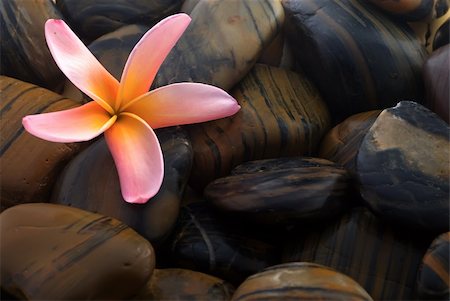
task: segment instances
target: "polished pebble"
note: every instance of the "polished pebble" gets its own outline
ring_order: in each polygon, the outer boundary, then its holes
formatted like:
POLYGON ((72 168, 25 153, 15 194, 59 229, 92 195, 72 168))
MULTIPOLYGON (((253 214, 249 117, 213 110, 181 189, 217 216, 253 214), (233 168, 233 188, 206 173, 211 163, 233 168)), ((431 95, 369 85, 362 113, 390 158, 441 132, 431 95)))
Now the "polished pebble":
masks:
POLYGON ((223 280, 213 276, 191 270, 175 268, 169 268, 167 269, 155 269, 150 280, 146 286, 133 300, 166 300, 174 301, 176 300, 183 301, 187 300, 192 301, 210 300, 217 301, 226 301, 230 300, 235 288, 230 284, 223 280))
POLYGON ((0 246, 2 263, 1 268, 1 287, 19 298, 29 300, 82 300, 103 299, 116 300, 130 297, 147 282, 151 275, 155 264, 154 252, 150 243, 124 224, 112 218, 65 206, 40 203, 19 205, 2 212, 0 216, 0 230, 2 242, 0 246))
POLYGON ((417 294, 418 298, 425 300, 449 300, 450 282, 449 284, 450 274, 450 232, 447 232, 440 235, 433 241, 423 259, 422 265, 418 273, 417 294))
POLYGON ((379 110, 374 110, 372 111, 360 113, 350 116, 330 130, 325 136, 321 142, 319 153, 319 157, 324 158, 342 165, 345 168, 353 172, 355 171, 356 160, 356 156, 362 141, 367 132, 375 121, 381 111, 379 110))
POLYGON ((0 109, 1 114, 0 123, 0 151, 1 205, 2 209, 16 204, 32 202, 47 202, 51 188, 54 184, 58 175, 65 163, 79 151, 82 144, 55 143, 42 140, 28 133, 22 126, 22 118, 28 115, 62 110, 77 107, 79 103, 65 98, 46 89, 5 76, 0 76, 0 92, 1 96, 0 109))
POLYGON ((239 217, 261 223, 277 225, 284 224, 290 224, 298 222, 323 220, 340 214, 348 206, 350 176, 345 169, 327 160, 316 158, 308 158, 282 158, 247 162, 235 168, 233 175, 215 180, 206 187, 204 193, 206 199, 210 201, 215 207, 228 214, 230 218, 239 217))
POLYGON ((341 300, 352 301, 371 301, 372 299, 366 291, 355 281, 349 277, 334 270, 328 267, 317 264, 306 262, 294 262, 273 266, 265 269, 261 272, 249 277, 238 287, 231 300, 233 301, 280 300, 315 300, 320 301, 324 300, 333 301, 341 300))
POLYGON ((189 126, 188 130, 190 135, 194 151, 194 164, 190 182, 192 186, 200 190, 212 180, 222 176, 228 175, 232 168, 246 161, 287 156, 295 156, 313 153, 317 149, 321 138, 330 127, 330 119, 328 110, 314 86, 304 77, 293 72, 265 65, 259 64, 232 90, 231 95, 237 100, 241 107, 240 111, 230 118, 189 126))
POLYGON ((374 300, 410 300, 414 298, 417 273, 424 254, 431 241, 428 235, 420 233, 394 228, 375 216, 366 208, 356 207, 349 213, 336 220, 311 227, 298 227, 286 235, 285 242, 285 250, 283 256, 283 262, 295 262, 299 261, 312 262, 330 267, 354 279, 365 289, 374 300))
POLYGON ((2 0, 0 3, 0 34, 1 38, 0 57, 1 57, 0 64, 1 74, 5 75, 51 89, 58 89, 63 76, 52 57, 46 43, 44 33, 44 25, 47 19, 61 19, 60 13, 54 6, 51 0, 2 0))
POLYGON ((361 145, 358 153, 356 170, 359 178, 361 195, 374 212, 395 224, 434 231, 449 231, 449 209, 450 143, 450 127, 435 114, 419 104, 412 102, 405 101, 400 103, 395 107, 384 110, 379 116, 366 135, 361 145))
POLYGON ((329 107, 334 122, 339 122, 349 116, 360 112, 391 107, 401 100, 423 101, 423 93, 421 73, 423 63, 427 54, 424 48, 405 24, 392 21, 389 17, 365 1, 351 0, 332 1, 324 0, 282 0, 286 13, 286 30, 296 62, 297 70, 305 73, 317 87, 329 107))
POLYGON ((198 82, 215 85, 225 90, 229 90, 245 76, 255 63, 262 51, 274 38, 281 29, 284 19, 284 12, 279 0, 236 0, 230 1, 210 0, 199 2, 190 13, 192 21, 185 32, 166 59, 158 72, 153 86, 158 87, 177 82, 198 82))
POLYGON ((70 162, 62 174, 53 192, 52 201, 56 203, 67 205, 114 217, 126 223, 157 246, 160 242, 164 240, 173 228, 179 213, 181 198, 189 175, 192 162, 192 150, 185 132, 180 128, 173 127, 156 131, 163 152, 165 169, 163 184, 158 194, 144 204, 132 204, 124 201, 121 194, 119 179, 113 159, 103 138, 89 147, 70 162))

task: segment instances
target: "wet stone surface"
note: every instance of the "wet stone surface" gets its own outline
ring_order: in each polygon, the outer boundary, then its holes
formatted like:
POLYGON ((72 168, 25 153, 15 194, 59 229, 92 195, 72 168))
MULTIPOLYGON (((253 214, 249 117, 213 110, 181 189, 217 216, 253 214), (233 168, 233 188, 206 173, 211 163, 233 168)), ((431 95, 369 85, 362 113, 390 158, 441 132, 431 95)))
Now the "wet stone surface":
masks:
POLYGON ((191 126, 188 128, 194 151, 194 164, 190 182, 196 189, 201 189, 214 179, 229 174, 232 168, 243 162, 252 160, 309 154, 317 149, 320 139, 330 127, 329 113, 318 92, 306 78, 293 72, 265 65, 258 64, 252 70, 233 90, 231 94, 239 103, 241 107, 240 111, 232 117, 191 126))
POLYGON ((146 283, 152 273, 155 263, 154 253, 150 243, 124 224, 112 218, 65 206, 39 203, 19 205, 2 212, 0 216, 1 246, 1 287, 19 298, 35 300, 94 299, 114 299, 129 298, 146 283))
POLYGON ((67 205, 114 217, 124 222, 155 244, 160 243, 170 233, 178 217, 181 199, 189 174, 192 162, 192 150, 185 133, 181 128, 168 128, 156 131, 163 152, 165 168, 165 174, 162 186, 158 194, 145 204, 132 204, 124 201, 121 194, 118 174, 112 157, 103 138, 89 147, 70 162, 62 174, 53 192, 52 202, 67 205))
POLYGON ((421 69, 427 53, 406 25, 392 20, 366 1, 352 0, 339 1, 315 0, 298 1, 294 0, 282 0, 286 13, 286 30, 296 62, 297 70, 305 73, 319 89, 328 105, 334 122, 339 122, 353 114, 375 109, 381 109, 395 105, 400 100, 406 99, 423 102, 423 92, 421 78, 421 69))
POLYGON ((350 176, 346 170, 330 161, 322 159, 306 157, 302 158, 285 158, 254 161, 245 163, 235 168, 230 176, 215 180, 206 187, 204 193, 206 199, 211 201, 213 205, 230 216, 240 217, 261 223, 279 225, 311 220, 319 220, 338 215, 348 206, 350 176))
POLYGON ((260 272, 249 277, 238 287, 232 298, 233 301, 242 300, 327 300, 371 301, 372 299, 367 293, 359 284, 349 277, 330 268, 313 263, 303 262, 293 262, 269 267, 260 272))
POLYGON ((379 116, 366 135, 359 150, 357 160, 357 172, 360 184, 360 193, 370 207, 380 216, 396 224, 434 231, 449 231, 449 188, 450 162, 450 127, 435 114, 419 104, 412 102, 400 102, 396 107, 384 110, 379 116))
POLYGON ((1 96, 0 109, 1 114, 0 125, 0 151, 1 209, 18 204, 32 202, 48 202, 51 189, 55 182, 58 174, 64 166, 81 148, 82 144, 71 144, 53 143, 39 139, 26 132, 22 125, 22 118, 27 115, 61 110, 76 107, 79 103, 65 98, 46 89, 5 76, 0 76, 0 92, 1 96))

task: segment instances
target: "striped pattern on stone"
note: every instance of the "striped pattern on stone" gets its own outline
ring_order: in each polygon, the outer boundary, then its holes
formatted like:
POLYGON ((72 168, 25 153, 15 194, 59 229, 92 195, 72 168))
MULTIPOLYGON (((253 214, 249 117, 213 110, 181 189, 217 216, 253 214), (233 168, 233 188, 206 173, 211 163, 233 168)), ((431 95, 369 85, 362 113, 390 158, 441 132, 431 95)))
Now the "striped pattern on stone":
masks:
POLYGON ((264 269, 263 271, 249 277, 238 287, 232 298, 232 301, 271 300, 312 300, 320 301, 324 300, 331 301, 343 300, 352 301, 371 301, 372 299, 362 287, 351 278, 328 267, 317 264, 306 262, 292 262, 294 263, 281 264, 264 269))
POLYGON ((291 231, 286 237, 285 248, 283 258, 283 262, 300 261, 313 262, 330 267, 353 278, 369 293, 374 300, 413 300, 417 273, 423 256, 432 239, 418 231, 412 232, 391 227, 371 213, 368 209, 357 207, 351 212, 333 222, 321 225, 316 224, 314 228, 308 227, 300 227, 291 231))
POLYGON ((284 12, 279 0, 235 0, 231 1, 215 0, 199 1, 190 14, 192 21, 186 31, 168 56, 158 72, 153 86, 157 87, 177 82, 198 82, 215 85, 227 91, 231 88, 252 68, 262 51, 272 40, 281 29, 284 19, 284 12))
POLYGON ((321 0, 282 0, 286 13, 286 22, 287 36, 291 43, 292 49, 297 62, 297 69, 304 72, 318 88, 328 105, 335 121, 338 122, 355 113, 389 107, 401 100, 423 101, 421 70, 426 54, 425 50, 405 24, 394 21, 365 0, 339 0, 335 1, 321 0))
POLYGON ((316 149, 320 140, 330 126, 329 115, 326 107, 319 94, 307 79, 295 73, 281 69, 264 65, 257 65, 233 90, 231 94, 235 97, 241 106, 241 110, 231 118, 214 121, 188 127, 194 151, 194 163, 191 182, 196 188, 202 188, 212 180, 221 176, 228 175, 232 168, 245 161, 286 156, 296 156, 313 153, 316 149))
POLYGON ((48 201, 49 190, 53 185, 60 170, 66 161, 76 154, 80 148, 81 144, 71 144, 53 143, 39 139, 26 132, 22 125, 22 118, 27 115, 62 110, 77 107, 79 103, 65 98, 48 90, 8 77, 0 76, 0 92, 1 96, 0 109, 1 118, 0 123, 0 155, 1 201, 2 209, 16 204, 30 202, 44 202, 48 201))

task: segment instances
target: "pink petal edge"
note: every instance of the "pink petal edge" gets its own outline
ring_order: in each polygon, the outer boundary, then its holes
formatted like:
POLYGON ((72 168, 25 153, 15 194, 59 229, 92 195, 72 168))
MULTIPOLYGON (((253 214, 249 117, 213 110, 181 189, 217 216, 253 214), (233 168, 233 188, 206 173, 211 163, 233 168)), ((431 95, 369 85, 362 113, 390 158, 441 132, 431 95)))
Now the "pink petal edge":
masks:
POLYGON ((159 68, 169 53, 181 36, 189 24, 191 19, 187 14, 180 13, 168 17, 162 20, 148 31, 135 46, 128 58, 121 78, 119 90, 116 102, 116 107, 124 105, 148 91, 156 75, 159 68))
POLYGON ((113 108, 119 85, 118 81, 108 72, 67 25, 63 20, 48 19, 45 24, 45 34, 48 46, 55 61, 61 70, 71 82, 110 113, 113 114, 113 108))
POLYGON ((153 130, 146 124, 144 120, 133 114, 127 113, 123 113, 119 115, 117 122, 105 133, 105 138, 114 159, 119 176, 122 194, 125 201, 132 203, 136 203, 141 204, 145 203, 158 192, 162 184, 164 173, 164 164, 162 152, 157 138, 153 130))
POLYGON ((26 116, 22 119, 22 123, 25 129, 31 134, 42 139, 53 142, 69 143, 85 141, 91 140, 99 135, 109 128, 116 120, 116 116, 111 117, 102 107, 95 102, 90 102, 82 106, 67 110, 26 116))
POLYGON ((139 116, 147 122, 154 129, 163 127, 196 123, 208 121, 231 116, 239 111, 240 107, 236 100, 225 91, 217 87, 205 84, 197 83, 177 83, 175 84, 167 85, 151 91, 130 103, 126 110, 139 116))

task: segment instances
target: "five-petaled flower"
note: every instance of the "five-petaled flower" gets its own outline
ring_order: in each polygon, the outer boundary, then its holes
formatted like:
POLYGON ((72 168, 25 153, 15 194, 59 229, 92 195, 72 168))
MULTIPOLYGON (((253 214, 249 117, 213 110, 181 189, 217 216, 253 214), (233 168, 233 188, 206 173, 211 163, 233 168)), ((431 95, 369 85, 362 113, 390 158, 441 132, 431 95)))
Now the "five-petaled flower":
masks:
POLYGON ((119 83, 101 64, 62 20, 48 20, 45 25, 46 40, 52 54, 59 67, 72 83, 94 100, 74 109, 23 117, 23 124, 26 130, 37 137, 54 142, 74 142, 87 141, 104 133, 118 171, 123 198, 129 203, 145 203, 158 192, 162 183, 164 172, 162 151, 153 129, 170 126, 202 122, 230 116, 236 113, 241 108, 234 99, 224 91, 216 87, 198 83, 180 83, 172 84, 148 91, 161 64, 187 27, 191 19, 187 14, 177 14, 164 19, 147 32, 132 50, 125 66, 119 83))

